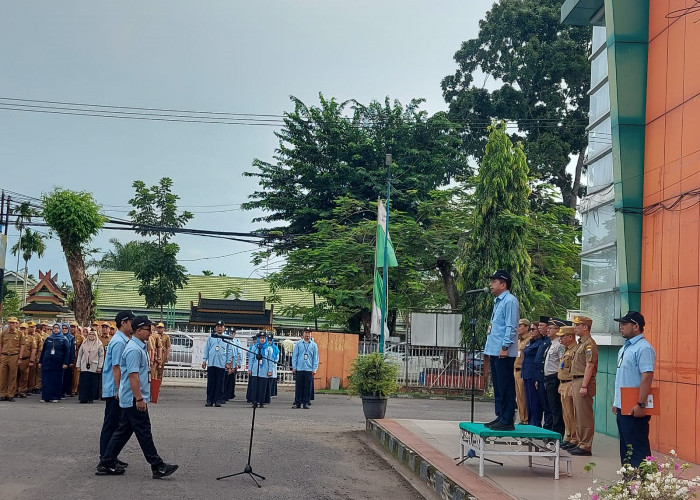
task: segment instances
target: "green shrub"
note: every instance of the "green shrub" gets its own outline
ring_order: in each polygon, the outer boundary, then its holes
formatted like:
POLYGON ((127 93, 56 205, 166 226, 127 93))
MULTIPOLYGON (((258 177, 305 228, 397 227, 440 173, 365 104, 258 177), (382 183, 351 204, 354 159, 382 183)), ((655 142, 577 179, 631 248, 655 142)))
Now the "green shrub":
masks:
POLYGON ((382 354, 376 352, 371 354, 358 356, 353 363, 350 370, 348 389, 348 393, 352 395, 383 397, 387 397, 398 390, 397 378, 399 366, 387 360, 382 354))

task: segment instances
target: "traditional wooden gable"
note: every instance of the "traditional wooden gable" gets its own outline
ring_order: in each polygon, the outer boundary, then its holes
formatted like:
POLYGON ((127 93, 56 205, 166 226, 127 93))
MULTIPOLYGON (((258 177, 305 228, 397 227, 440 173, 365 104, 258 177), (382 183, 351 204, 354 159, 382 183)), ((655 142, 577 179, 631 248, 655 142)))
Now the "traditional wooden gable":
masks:
POLYGON ((194 326, 213 326, 220 320, 225 322, 227 327, 273 330, 273 305, 268 310, 264 301, 243 300, 235 299, 204 299, 199 293, 199 300, 196 306, 191 302, 190 324, 194 326))
POLYGON ((32 289, 27 292, 27 305, 22 308, 23 312, 27 315, 32 316, 41 316, 48 317, 71 312, 66 306, 67 293, 58 286, 56 282, 58 275, 52 275, 52 271, 50 270, 45 273, 39 271, 39 282, 32 289))

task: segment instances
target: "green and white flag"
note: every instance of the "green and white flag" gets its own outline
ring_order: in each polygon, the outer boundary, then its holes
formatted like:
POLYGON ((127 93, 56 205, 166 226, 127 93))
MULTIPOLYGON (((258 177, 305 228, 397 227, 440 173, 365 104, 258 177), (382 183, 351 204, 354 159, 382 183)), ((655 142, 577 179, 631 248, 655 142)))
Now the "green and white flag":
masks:
MULTIPOLYGON (((382 298, 384 294, 383 280, 377 268, 384 268, 384 262, 385 246, 387 246, 386 250, 387 258, 387 267, 394 267, 398 266, 394 248, 387 230, 386 209, 380 198, 378 203, 377 236, 375 254, 375 268, 371 328, 371 334, 376 335, 381 335, 381 316, 382 298)), ((384 332, 388 332, 385 314, 384 332)))
POLYGON ((376 253, 376 268, 384 268, 384 248, 388 241, 387 256, 388 267, 394 267, 398 266, 394 248, 387 230, 387 224, 386 209, 381 199, 378 202, 377 236, 376 253))

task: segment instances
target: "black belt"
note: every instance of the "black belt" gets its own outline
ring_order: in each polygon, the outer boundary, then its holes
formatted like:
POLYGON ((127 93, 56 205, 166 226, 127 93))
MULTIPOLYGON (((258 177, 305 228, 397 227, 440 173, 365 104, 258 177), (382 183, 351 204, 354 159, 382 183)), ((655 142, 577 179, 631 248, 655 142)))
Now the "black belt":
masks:
POLYGON ((550 379, 556 377, 558 378, 558 374, 556 372, 555 374, 545 375, 544 378, 546 379, 550 379))
POLYGON ((515 368, 516 373, 517 372, 522 370, 522 368, 515 368))
POLYGON ((582 378, 585 376, 583 375, 572 375, 573 379, 577 379, 582 378))
POLYGON ((560 379, 560 383, 567 383, 572 382, 572 379, 566 379, 564 380, 560 379))
POLYGON ((9 356, 18 356, 18 353, 11 354, 7 353, 1 353, 2 355, 9 356))
POLYGON ((26 356, 28 357, 24 357, 18 358, 21 360, 25 360, 30 359, 30 356, 26 356))

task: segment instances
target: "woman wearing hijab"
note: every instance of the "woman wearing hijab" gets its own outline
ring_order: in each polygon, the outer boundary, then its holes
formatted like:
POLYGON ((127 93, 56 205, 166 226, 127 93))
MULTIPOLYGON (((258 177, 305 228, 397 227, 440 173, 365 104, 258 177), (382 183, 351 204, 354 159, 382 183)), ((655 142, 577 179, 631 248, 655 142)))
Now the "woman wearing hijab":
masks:
POLYGON ((80 347, 76 364, 80 370, 79 397, 80 403, 91 403, 98 398, 101 374, 104 362, 104 347, 98 339, 95 331, 90 329, 85 340, 80 347))
POLYGON ((57 323, 53 325, 51 335, 45 340, 39 360, 38 368, 41 369, 42 377, 42 402, 49 402, 56 403, 61 399, 63 386, 63 374, 65 369, 67 369, 71 357, 69 340, 61 333, 61 325, 57 323))

